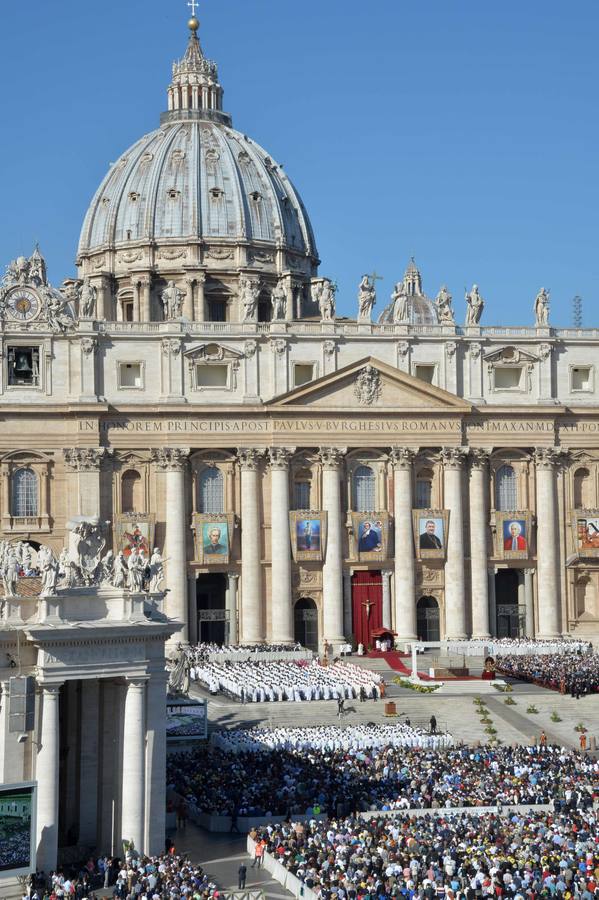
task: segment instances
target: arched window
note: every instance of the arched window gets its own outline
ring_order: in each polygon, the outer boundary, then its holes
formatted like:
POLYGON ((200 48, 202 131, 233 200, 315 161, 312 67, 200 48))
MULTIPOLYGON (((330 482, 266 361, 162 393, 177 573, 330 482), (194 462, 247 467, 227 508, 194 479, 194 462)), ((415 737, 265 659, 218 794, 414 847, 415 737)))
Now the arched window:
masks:
POLYGON ((356 468, 353 478, 354 498, 354 502, 353 506, 355 511, 360 512, 374 511, 376 508, 376 478, 372 467, 362 465, 356 468))
POLYGON ((142 512, 143 503, 142 494, 142 481, 140 473, 136 470, 128 470, 123 473, 121 481, 121 505, 123 513, 138 512, 142 512))
POLYGON ((311 473, 309 469, 300 469, 295 473, 293 488, 293 499, 294 509, 299 510, 307 510, 311 509, 311 473))
POLYGON ((580 509, 593 507, 591 474, 587 468, 578 468, 574 475, 574 507, 580 509))
POLYGON ((432 494, 433 472, 429 469, 423 469, 418 472, 416 482, 415 503, 415 507, 419 509, 426 509, 432 507, 432 494))
POLYGON ((516 510, 518 506, 517 493, 517 478, 516 473, 513 467, 509 465, 503 465, 497 470, 495 478, 495 491, 496 497, 495 508, 501 511, 512 510, 516 510))
POLYGON ((38 488, 36 475, 31 469, 21 468, 14 471, 11 481, 11 514, 15 517, 29 517, 38 515, 38 488))
POLYGON ((200 475, 199 486, 199 512, 206 513, 222 513, 224 510, 224 481, 222 471, 215 467, 204 468, 200 475))

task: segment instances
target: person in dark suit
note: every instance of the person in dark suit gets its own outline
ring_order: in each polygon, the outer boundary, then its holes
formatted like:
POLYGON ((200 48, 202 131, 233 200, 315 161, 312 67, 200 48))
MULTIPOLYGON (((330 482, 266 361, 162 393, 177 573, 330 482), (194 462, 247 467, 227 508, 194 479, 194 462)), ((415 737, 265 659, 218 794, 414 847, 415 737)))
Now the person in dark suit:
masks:
POLYGON ((238 889, 241 890, 245 889, 247 873, 247 869, 246 865, 242 862, 238 870, 238 889))
POLYGON ((419 535, 419 543, 420 549, 431 550, 440 550, 444 548, 440 539, 435 533, 435 522, 432 520, 428 520, 425 525, 425 531, 419 535))
POLYGON ((372 526, 370 522, 365 522, 359 539, 359 552, 365 552, 380 551, 381 549, 380 534, 372 526))
POLYGON ((204 545, 204 554, 216 554, 221 555, 226 554, 227 550, 226 545, 220 542, 221 536, 221 528, 215 527, 208 532, 208 541, 204 545))

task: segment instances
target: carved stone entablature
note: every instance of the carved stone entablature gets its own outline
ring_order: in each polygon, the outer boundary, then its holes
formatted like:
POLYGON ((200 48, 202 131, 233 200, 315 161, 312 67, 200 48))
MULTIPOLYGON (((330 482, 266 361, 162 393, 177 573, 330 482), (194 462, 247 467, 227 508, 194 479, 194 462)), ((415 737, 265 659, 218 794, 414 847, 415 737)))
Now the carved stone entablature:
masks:
POLYGON ((77 471, 97 471, 101 468, 102 462, 112 456, 112 451, 102 447, 100 448, 64 448, 63 453, 65 464, 71 469, 77 471))
POLYGON ((187 465, 188 459, 190 452, 190 448, 176 448, 169 447, 165 448, 153 448, 151 451, 151 459, 159 468, 165 471, 184 471, 187 465))
POLYGON ((257 470, 260 462, 264 455, 265 451, 261 449, 251 448, 239 448, 237 456, 239 464, 242 469, 257 470))
POLYGON ((313 569, 305 568, 300 566, 293 576, 293 586, 301 591, 321 589, 322 585, 322 571, 318 569, 313 569))
POLYGON ((233 247, 217 246, 212 246, 205 252, 205 256, 211 259, 221 261, 233 259, 235 251, 233 247))
POLYGON ((187 249, 183 248, 169 247, 163 247, 158 250, 157 254, 157 258, 172 261, 179 259, 183 259, 187 258, 187 249))

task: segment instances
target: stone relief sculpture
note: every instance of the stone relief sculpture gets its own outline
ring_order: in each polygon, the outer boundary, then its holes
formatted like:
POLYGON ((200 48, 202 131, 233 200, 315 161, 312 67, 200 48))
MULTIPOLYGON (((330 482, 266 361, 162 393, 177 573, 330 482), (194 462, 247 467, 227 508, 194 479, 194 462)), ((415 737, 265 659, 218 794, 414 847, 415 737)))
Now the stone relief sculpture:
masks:
POLYGON ((534 305, 535 321, 536 327, 546 327, 549 323, 549 292, 543 287, 538 293, 535 299, 534 305))
POLYGON ((445 285, 443 285, 437 295, 434 301, 437 312, 439 324, 444 325, 455 325, 455 318, 452 306, 452 296, 445 285))
POLYGON ((372 310, 376 302, 376 291, 375 284, 368 275, 364 275, 360 282, 358 292, 358 322, 371 322, 372 318, 372 310))
POLYGON ((337 288, 329 279, 325 279, 318 285, 316 285, 313 291, 313 299, 318 305, 320 311, 321 321, 334 321, 336 313, 336 301, 335 297, 337 288))
POLYGON ((183 298, 184 294, 176 285, 175 280, 169 280, 166 288, 161 293, 161 301, 163 305, 164 315, 165 320, 173 320, 181 317, 182 311, 183 298))
POLYGON ((76 516, 66 524, 70 532, 69 543, 69 556, 71 573, 73 582, 78 585, 89 585, 98 584, 101 577, 101 555, 106 542, 103 525, 98 517, 76 516))
POLYGON ((59 574, 59 564, 52 550, 47 545, 42 545, 38 552, 38 567, 40 571, 41 579, 41 586, 40 597, 44 597, 55 596, 59 574))
POLYGON ((465 324, 467 326, 477 326, 480 322, 484 306, 484 301, 479 292, 478 285, 474 284, 470 292, 466 292, 465 297, 467 305, 465 324))
POLYGON ((286 318, 287 304, 287 294, 283 282, 279 281, 271 293, 272 319, 276 321, 284 320, 286 318))
POLYGON ((239 284, 239 296, 243 309, 243 322, 248 322, 255 321, 257 312, 258 303, 261 287, 259 281, 254 281, 247 277, 240 277, 239 284))
POLYGON ((367 365, 357 376, 354 387, 354 393, 358 401, 362 405, 372 405, 380 397, 381 391, 381 380, 379 371, 371 365, 367 365))
POLYGON ((30 258, 21 256, 9 263, 3 276, 0 280, 0 320, 17 327, 30 327, 30 323, 47 323, 49 329, 57 333, 64 333, 75 325, 74 307, 71 298, 64 295, 48 283, 45 261, 37 246, 30 258))
POLYGON ((93 317, 95 310, 97 295, 97 288, 91 283, 90 279, 85 277, 78 291, 79 309, 79 315, 84 318, 89 318, 93 317))
POLYGON ((393 305, 393 322, 398 323, 408 323, 410 314, 409 305, 409 298, 403 282, 397 282, 391 296, 391 301, 393 305))

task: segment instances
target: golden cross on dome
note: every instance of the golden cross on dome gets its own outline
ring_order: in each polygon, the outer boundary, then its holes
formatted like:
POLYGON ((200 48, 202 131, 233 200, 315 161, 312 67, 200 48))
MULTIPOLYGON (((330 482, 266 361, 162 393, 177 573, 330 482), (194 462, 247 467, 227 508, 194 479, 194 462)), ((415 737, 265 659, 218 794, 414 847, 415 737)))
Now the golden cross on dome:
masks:
POLYGON ((195 0, 190 0, 187 4, 187 6, 191 8, 192 13, 192 17, 195 17, 196 13, 196 8, 198 7, 199 3, 195 0))

